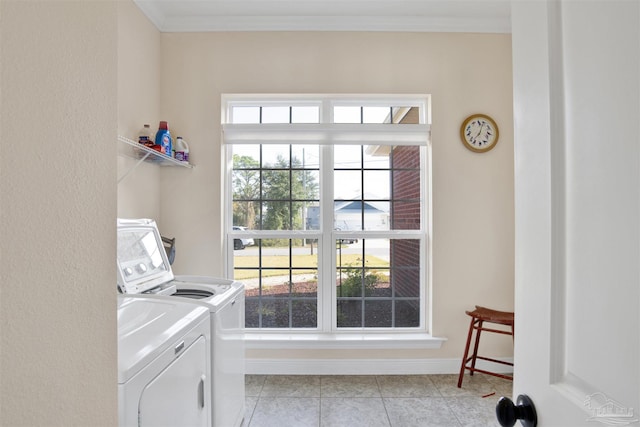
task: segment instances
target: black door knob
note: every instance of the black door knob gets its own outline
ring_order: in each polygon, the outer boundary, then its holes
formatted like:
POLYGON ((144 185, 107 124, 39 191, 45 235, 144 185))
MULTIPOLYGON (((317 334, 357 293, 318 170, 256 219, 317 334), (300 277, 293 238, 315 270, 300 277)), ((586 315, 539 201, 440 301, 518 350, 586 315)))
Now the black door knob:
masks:
POLYGON ((496 406, 496 416, 501 426, 506 427, 510 427, 514 426, 517 420, 521 420, 521 424, 525 427, 537 427, 537 416, 534 404, 527 395, 519 395, 517 399, 517 405, 510 399, 506 397, 501 397, 496 406))

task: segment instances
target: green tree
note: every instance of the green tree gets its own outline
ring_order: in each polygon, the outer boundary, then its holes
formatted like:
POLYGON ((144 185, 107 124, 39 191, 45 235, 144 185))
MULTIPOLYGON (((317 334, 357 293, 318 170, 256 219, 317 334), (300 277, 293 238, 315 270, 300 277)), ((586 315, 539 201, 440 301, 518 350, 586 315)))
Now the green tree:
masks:
POLYGON ((233 180, 232 184, 233 192, 233 225, 242 225, 251 228, 255 228, 256 220, 259 210, 259 204, 254 201, 259 199, 260 191, 260 181, 259 162, 250 156, 240 156, 234 153, 233 158, 233 180))
POLYGON ((302 166, 301 161, 294 156, 291 160, 291 168, 289 168, 288 160, 279 155, 274 165, 267 166, 263 172, 264 211, 263 228, 273 230, 303 229, 303 217, 302 210, 307 202, 318 199, 318 184, 314 175, 308 170, 299 170, 302 166))

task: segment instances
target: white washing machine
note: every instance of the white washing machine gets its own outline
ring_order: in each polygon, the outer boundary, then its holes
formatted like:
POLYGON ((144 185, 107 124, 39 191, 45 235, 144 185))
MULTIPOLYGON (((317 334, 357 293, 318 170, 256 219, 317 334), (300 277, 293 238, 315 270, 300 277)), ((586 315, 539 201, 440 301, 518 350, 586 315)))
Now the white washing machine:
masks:
POLYGON ((162 242, 162 238, 154 221, 147 219, 118 219, 118 288, 120 292, 136 298, 153 300, 176 299, 206 308, 209 312, 211 335, 210 345, 211 365, 211 383, 212 409, 211 419, 213 427, 236 427, 241 425, 245 410, 245 387, 244 382, 245 368, 244 323, 244 284, 238 281, 202 276, 174 276, 162 242))
POLYGON ((211 409, 210 394, 210 357, 209 353, 210 329, 209 313, 206 308, 174 299, 152 300, 119 295, 117 312, 118 326, 118 378, 119 426, 124 427, 189 426, 198 427, 210 426, 211 409))

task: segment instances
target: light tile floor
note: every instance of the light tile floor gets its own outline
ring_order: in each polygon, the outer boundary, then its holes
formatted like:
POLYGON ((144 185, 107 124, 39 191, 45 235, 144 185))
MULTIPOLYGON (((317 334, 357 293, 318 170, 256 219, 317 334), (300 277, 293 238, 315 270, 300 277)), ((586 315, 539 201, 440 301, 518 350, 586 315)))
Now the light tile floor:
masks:
POLYGON ((289 375, 247 375, 246 380, 246 413, 243 427, 395 427, 451 427, 498 426, 495 415, 495 405, 500 396, 512 396, 512 381, 475 373, 474 377, 466 375, 461 389, 457 388, 458 375, 323 376, 289 375))

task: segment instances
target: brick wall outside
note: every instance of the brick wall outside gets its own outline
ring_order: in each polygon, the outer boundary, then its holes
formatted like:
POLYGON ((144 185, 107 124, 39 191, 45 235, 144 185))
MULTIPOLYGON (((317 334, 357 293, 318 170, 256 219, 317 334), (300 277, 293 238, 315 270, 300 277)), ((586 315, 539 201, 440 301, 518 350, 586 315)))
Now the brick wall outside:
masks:
MULTIPOLYGON (((420 225, 420 153, 419 147, 395 147, 392 154, 392 167, 393 171, 392 192, 391 222, 392 228, 397 230, 418 229, 420 225)), ((391 281, 397 297, 420 297, 420 292, 420 249, 418 240, 391 240, 391 281)), ((419 305, 418 300, 414 304, 419 305)))

